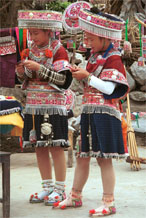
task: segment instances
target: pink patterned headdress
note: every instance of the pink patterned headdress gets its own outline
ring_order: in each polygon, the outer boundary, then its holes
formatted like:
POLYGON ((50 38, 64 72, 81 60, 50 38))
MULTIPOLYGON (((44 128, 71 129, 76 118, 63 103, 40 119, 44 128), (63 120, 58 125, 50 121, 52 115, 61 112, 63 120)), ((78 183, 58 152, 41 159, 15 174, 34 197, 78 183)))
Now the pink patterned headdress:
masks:
POLYGON ((67 7, 63 14, 62 21, 63 19, 63 26, 67 33, 74 34, 76 34, 82 31, 80 27, 79 26, 79 18, 78 20, 79 11, 82 9, 90 9, 90 7, 91 7, 89 3, 84 1, 78 1, 80 2, 73 3, 67 7))
POLYGON ((79 25, 83 30, 101 37, 108 38, 114 40, 121 40, 122 38, 122 30, 124 26, 124 20, 123 20, 115 15, 113 15, 101 12, 95 13, 85 9, 81 9, 79 13, 79 25))
POLYGON ((54 11, 44 10, 19 10, 18 13, 18 27, 21 28, 25 29, 28 28, 33 28, 46 29, 50 29, 53 31, 62 31, 62 13, 54 11))

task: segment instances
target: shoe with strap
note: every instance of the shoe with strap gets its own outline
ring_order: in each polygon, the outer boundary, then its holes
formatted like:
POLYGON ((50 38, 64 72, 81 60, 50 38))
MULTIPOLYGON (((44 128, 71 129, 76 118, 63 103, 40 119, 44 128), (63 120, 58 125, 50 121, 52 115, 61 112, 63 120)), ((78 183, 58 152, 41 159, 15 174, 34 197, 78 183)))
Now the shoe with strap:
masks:
POLYGON ((109 201, 111 202, 107 201, 109 202, 102 201, 102 205, 96 209, 93 209, 89 211, 89 215, 93 217, 101 217, 114 214, 116 213, 116 210, 114 201, 109 201))
POLYGON ((49 195, 53 192, 54 188, 54 187, 51 183, 47 182, 47 180, 43 182, 42 181, 42 186, 43 190, 39 193, 32 194, 30 197, 29 202, 32 203, 39 203, 44 202, 44 197, 45 197, 49 195))
POLYGON ((65 198, 66 200, 66 197, 65 190, 54 188, 53 192, 49 195, 44 197, 44 202, 46 206, 51 206, 55 203, 63 201, 65 198))
POLYGON ((53 204, 53 208, 57 208, 64 209, 71 207, 77 208, 75 207, 81 207, 82 205, 82 196, 80 195, 74 194, 76 193, 71 192, 67 198, 63 201, 59 202, 59 201, 53 204))

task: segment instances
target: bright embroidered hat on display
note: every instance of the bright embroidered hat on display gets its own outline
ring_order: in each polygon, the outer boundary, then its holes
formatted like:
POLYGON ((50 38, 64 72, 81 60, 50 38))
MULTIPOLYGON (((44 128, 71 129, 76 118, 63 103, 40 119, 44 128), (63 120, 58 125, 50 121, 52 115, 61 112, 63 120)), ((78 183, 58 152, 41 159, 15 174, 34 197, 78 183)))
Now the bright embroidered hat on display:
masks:
POLYGON ((139 28, 139 32, 140 48, 140 57, 138 59, 138 65, 141 66, 145 66, 145 63, 144 63, 146 60, 146 18, 144 14, 140 13, 135 13, 135 18, 138 23, 139 28))
POLYGON ((32 28, 47 29, 51 29, 53 31, 62 31, 62 13, 54 11, 44 10, 22 10, 18 11, 18 27, 23 29, 32 28))
POLYGON ((79 13, 79 25, 83 30, 101 37, 108 38, 114 40, 122 40, 122 30, 124 26, 125 21, 115 15, 111 14, 104 13, 99 11, 97 13, 90 11, 86 9, 81 9, 79 13))

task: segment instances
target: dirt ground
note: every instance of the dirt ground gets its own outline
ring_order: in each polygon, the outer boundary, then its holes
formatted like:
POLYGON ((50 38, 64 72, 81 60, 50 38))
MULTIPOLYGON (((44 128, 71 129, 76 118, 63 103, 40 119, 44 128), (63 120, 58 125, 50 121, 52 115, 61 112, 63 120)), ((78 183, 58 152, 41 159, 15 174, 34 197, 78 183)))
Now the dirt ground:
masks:
MULTIPOLYGON (((83 193, 83 205, 81 208, 62 210, 53 210, 52 207, 46 206, 42 203, 38 204, 30 204, 28 200, 30 195, 41 190, 41 181, 40 176, 36 162, 35 153, 13 153, 11 156, 11 165, 10 169, 11 177, 11 218, 60 218, 84 218, 89 217, 88 212, 90 209, 97 208, 100 204, 101 199, 102 195, 102 190, 100 172, 99 168, 94 157, 91 161, 89 178, 85 186, 83 193)), ((146 212, 146 187, 145 183, 146 179, 146 164, 141 165, 141 170, 137 171, 131 170, 129 163, 125 162, 125 160, 118 160, 120 161, 113 160, 113 162, 116 174, 116 180, 115 199, 117 211, 116 215, 109 216, 109 218, 145 218, 146 212)), ((67 168, 66 186, 66 190, 67 194, 69 193, 71 188, 74 175, 75 163, 75 157, 72 168, 67 168)), ((146 147, 138 147, 140 157, 146 157, 146 147)), ((0 166, 0 198, 2 194, 1 181, 2 175, 1 177, 2 172, 0 166)), ((2 217, 2 206, 0 203, 0 217, 2 217)), ((66 153, 67 156, 67 150, 66 153)), ((54 180, 54 174, 53 177, 54 180)))
MULTIPOLYGON (((54 210, 50 207, 44 206, 43 203, 35 205, 34 204, 30 204, 28 200, 30 195, 41 190, 41 181, 40 176, 37 165, 35 155, 34 148, 29 148, 21 150, 19 143, 19 137, 13 137, 9 135, 1 135, 0 150, 5 151, 11 152, 11 218, 45 218, 49 217, 54 218, 66 218, 68 217, 73 218, 77 217, 83 218, 88 217, 88 213, 89 209, 96 208, 100 204, 100 200, 102 195, 102 191, 100 173, 99 168, 96 163, 95 159, 91 159, 90 175, 87 183, 84 190, 83 197, 83 207, 76 209, 71 209, 63 211, 61 210, 54 210)), ((113 160, 117 178, 116 185, 115 196, 116 200, 117 214, 111 217, 120 218, 145 218, 146 210, 146 188, 145 184, 146 178, 146 164, 141 164, 141 171, 134 171, 130 169, 130 164, 124 161, 119 161, 113 160)), ((138 146, 139 156, 146 158, 146 134, 135 133, 138 146)), ((67 168, 66 189, 67 194, 69 193, 71 188, 74 174, 75 164, 75 156, 72 168, 67 168)), ((0 166, 0 198, 2 194, 1 180, 2 178, 2 171, 0 166)), ((2 204, 0 204, 0 218, 2 217, 2 204)), ((66 150, 66 159, 68 159, 68 153, 66 150)))

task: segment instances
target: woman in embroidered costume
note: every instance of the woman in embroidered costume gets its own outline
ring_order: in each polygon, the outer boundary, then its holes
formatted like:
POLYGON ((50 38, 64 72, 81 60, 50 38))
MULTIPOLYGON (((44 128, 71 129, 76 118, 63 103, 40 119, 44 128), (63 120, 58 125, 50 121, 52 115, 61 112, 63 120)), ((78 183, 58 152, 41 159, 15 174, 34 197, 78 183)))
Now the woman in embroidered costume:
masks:
POLYGON ((29 48, 22 52, 22 62, 16 66, 16 72, 19 79, 23 82, 23 87, 27 90, 25 113, 25 118, 23 134, 23 147, 31 146, 35 146, 38 165, 42 179, 42 184, 43 190, 39 193, 32 194, 29 201, 32 203, 45 202, 45 205, 51 205, 55 202, 65 200, 65 190, 66 162, 64 152, 64 148, 69 147, 68 138, 68 126, 66 104, 66 98, 63 91, 70 86, 72 79, 72 75, 68 67, 68 56, 66 51, 58 40, 54 39, 54 31, 61 31, 62 27, 62 16, 60 12, 46 11, 18 11, 18 26, 21 28, 28 28, 32 42, 29 48), (56 181, 54 185, 52 178, 52 171, 51 160, 49 154, 51 154, 54 163, 55 177, 56 181))
POLYGON ((105 14, 94 8, 89 9, 91 10, 81 10, 79 14, 79 25, 85 32, 85 40, 91 48, 91 55, 87 64, 86 70, 77 67, 71 70, 73 77, 79 80, 84 80, 85 85, 82 103, 83 107, 81 117, 81 141, 80 150, 77 154, 77 162, 72 189, 70 195, 63 201, 59 203, 55 203, 53 207, 63 209, 67 207, 77 207, 82 206, 82 190, 88 178, 90 158, 95 157, 96 158, 101 170, 102 183, 103 187, 103 197, 101 206, 96 209, 89 210, 89 214, 92 216, 103 216, 116 213, 114 201, 115 176, 111 158, 124 158, 125 156, 122 133, 121 124, 119 104, 119 99, 124 97, 127 93, 129 89, 125 76, 125 71, 121 59, 119 51, 115 49, 111 41, 114 40, 121 40, 121 30, 124 22, 120 19, 112 15, 105 14))

